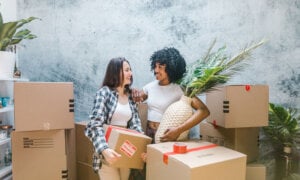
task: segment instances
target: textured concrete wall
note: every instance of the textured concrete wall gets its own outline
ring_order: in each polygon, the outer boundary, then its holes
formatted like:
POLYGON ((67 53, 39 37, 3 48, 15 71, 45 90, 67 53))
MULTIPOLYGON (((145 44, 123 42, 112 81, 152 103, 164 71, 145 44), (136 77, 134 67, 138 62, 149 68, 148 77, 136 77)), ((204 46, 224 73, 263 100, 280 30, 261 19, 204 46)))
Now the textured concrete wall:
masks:
POLYGON ((13 21, 17 19, 17 1, 15 0, 0 0, 0 11, 2 15, 3 20, 4 22, 13 21))
POLYGON ((29 24, 30 29, 39 36, 36 40, 23 42, 23 46, 19 48, 19 65, 23 75, 33 81, 71 81, 75 83, 76 105, 76 121, 87 119, 94 95, 102 80, 105 68, 109 59, 118 56, 124 56, 130 60, 134 72, 134 87, 141 87, 153 79, 148 59, 154 51, 167 46, 173 46, 179 49, 189 63, 203 56, 213 40, 217 39, 216 49, 226 44, 228 53, 232 55, 242 49, 247 44, 258 41, 263 38, 269 39, 268 43, 256 50, 250 63, 244 71, 233 78, 229 83, 240 84, 268 84, 270 88, 270 101, 275 103, 290 104, 300 106, 299 92, 300 86, 300 60, 300 0, 294 0, 232 0, 228 1, 220 0, 126 0, 53 0, 33 1, 17 0, 18 10, 18 17, 38 16, 43 20, 29 24))

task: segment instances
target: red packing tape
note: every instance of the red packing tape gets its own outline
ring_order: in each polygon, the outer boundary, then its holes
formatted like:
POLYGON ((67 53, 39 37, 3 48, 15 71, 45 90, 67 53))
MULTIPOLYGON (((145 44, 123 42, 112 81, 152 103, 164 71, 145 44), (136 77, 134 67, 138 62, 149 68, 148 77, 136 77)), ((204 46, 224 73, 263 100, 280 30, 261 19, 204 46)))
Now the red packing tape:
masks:
POLYGON ((187 145, 183 143, 174 143, 173 148, 173 152, 179 154, 183 154, 187 152, 187 145))
POLYGON ((115 126, 109 125, 107 128, 105 135, 106 142, 108 142, 108 140, 110 136, 112 129, 116 129, 130 132, 137 133, 139 134, 139 132, 135 130, 124 128, 115 126))
POLYGON ((246 91, 250 91, 251 87, 250 85, 246 85, 245 88, 246 91))
MULTIPOLYGON (((218 146, 215 144, 209 144, 211 145, 197 147, 188 149, 187 148, 186 153, 196 151, 207 149, 212 148, 218 146)), ((168 164, 168 157, 171 155, 180 154, 178 153, 177 153, 173 151, 174 152, 167 152, 163 154, 163 162, 166 164, 168 164)))

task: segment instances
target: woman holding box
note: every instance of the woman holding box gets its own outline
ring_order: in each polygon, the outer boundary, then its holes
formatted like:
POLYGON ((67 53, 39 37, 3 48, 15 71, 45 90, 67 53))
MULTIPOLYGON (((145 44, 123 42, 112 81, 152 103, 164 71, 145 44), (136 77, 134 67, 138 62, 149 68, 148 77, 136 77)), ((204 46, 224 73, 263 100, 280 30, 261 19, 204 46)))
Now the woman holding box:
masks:
POLYGON ((117 162, 121 155, 112 149, 110 149, 105 139, 105 133, 103 127, 104 124, 108 124, 127 128, 142 132, 141 122, 139 118, 138 111, 135 102, 132 100, 130 87, 133 81, 131 68, 129 62, 123 57, 111 59, 107 67, 104 79, 101 88, 97 91, 90 117, 90 122, 87 124, 85 132, 86 136, 91 140, 95 149, 93 160, 93 165, 94 171, 98 172, 99 176, 101 180, 127 180, 129 176, 130 170, 129 168, 117 168, 109 166, 117 162), (106 163, 102 164, 103 159, 106 163))

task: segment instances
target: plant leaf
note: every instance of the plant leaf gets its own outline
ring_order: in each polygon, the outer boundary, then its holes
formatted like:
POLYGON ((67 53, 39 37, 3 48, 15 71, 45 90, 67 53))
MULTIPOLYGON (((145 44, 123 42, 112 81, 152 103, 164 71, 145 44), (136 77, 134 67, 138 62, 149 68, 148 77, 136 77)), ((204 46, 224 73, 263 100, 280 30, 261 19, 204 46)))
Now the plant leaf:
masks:
POLYGON ((235 74, 243 69, 246 65, 245 60, 249 59, 250 56, 253 50, 265 43, 265 40, 263 40, 249 47, 245 48, 235 56, 230 59, 225 53, 226 46, 221 47, 215 52, 211 52, 214 45, 216 41, 213 41, 212 45, 209 48, 205 56, 201 58, 187 66, 187 70, 182 79, 180 79, 177 83, 181 86, 184 91, 186 96, 192 97, 198 94, 206 92, 211 90, 215 88, 215 86, 220 85, 225 83, 235 74))
POLYGON ((1 12, 0 13, 0 50, 4 51, 5 49, 6 51, 7 46, 17 44, 24 39, 33 39, 37 37, 36 35, 32 34, 31 33, 28 29, 24 29, 19 31, 16 31, 24 25, 34 20, 38 19, 40 18, 34 17, 30 17, 26 19, 23 19, 15 21, 4 23, 3 22, 1 12))

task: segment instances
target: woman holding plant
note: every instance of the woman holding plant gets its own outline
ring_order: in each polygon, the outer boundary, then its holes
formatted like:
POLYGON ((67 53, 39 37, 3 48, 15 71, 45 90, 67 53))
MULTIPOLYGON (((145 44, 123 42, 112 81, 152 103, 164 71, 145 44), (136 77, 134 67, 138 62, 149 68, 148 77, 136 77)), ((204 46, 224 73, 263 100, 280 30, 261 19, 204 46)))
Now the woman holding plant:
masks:
MULTIPOLYGON (((181 79, 186 71, 186 62, 177 49, 173 48, 164 48, 153 53, 150 59, 151 63, 151 69, 154 73, 156 80, 153 81, 144 86, 141 91, 134 91, 134 97, 142 101, 147 100, 148 108, 148 119, 147 123, 146 134, 152 138, 154 143, 154 137, 164 113, 169 106, 173 103, 179 100, 184 94, 180 86, 177 84, 175 82, 181 79)), ((209 115, 209 111, 205 104, 199 99, 196 96, 192 98, 191 105, 195 111, 184 123, 176 127, 171 127, 166 130, 163 136, 160 137, 160 141, 164 142, 167 141, 174 141, 178 138, 180 134, 190 129, 199 123, 209 115)))

